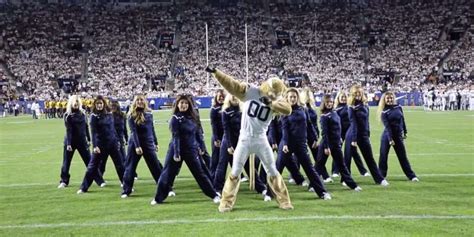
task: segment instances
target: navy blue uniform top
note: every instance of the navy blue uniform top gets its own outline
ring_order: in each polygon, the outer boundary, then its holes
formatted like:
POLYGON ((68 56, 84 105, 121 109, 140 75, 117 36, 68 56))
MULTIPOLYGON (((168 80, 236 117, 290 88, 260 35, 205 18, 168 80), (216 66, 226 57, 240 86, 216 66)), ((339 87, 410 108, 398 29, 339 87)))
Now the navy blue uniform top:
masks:
POLYGON ((321 142, 324 148, 329 148, 329 145, 333 146, 335 144, 340 144, 341 142, 341 127, 340 118, 337 112, 335 111, 329 111, 331 112, 323 113, 321 116, 321 120, 320 120, 322 132, 322 138, 321 142))
POLYGON ((65 112, 64 119, 66 130, 66 134, 64 140, 65 145, 83 144, 91 141, 87 119, 87 115, 81 112, 74 112, 70 114, 66 113, 65 112))
MULTIPOLYGON (((347 130, 350 126, 350 121, 348 112, 348 108, 347 104, 343 103, 345 104, 338 104, 337 108, 335 108, 335 110, 339 116, 340 118, 341 126, 341 130, 343 131, 347 131, 347 130)), ((345 136, 345 134, 340 135, 343 136, 345 136)))
POLYGON ((385 128, 384 132, 387 132, 390 138, 393 139, 394 136, 402 136, 407 134, 407 131, 402 108, 400 105, 386 105, 383 111, 382 110, 381 118, 385 128))
POLYGON ((203 144, 201 132, 199 127, 196 121, 194 121, 191 117, 180 112, 178 112, 172 116, 170 123, 172 138, 173 147, 175 156, 183 154, 192 154, 193 150, 195 152, 199 149, 203 150, 202 144, 203 144))
POLYGON ((227 142, 228 148, 233 147, 235 148, 236 144, 237 144, 240 133, 241 123, 241 118, 242 114, 239 106, 231 106, 223 111, 222 116, 222 121, 224 132, 224 136, 227 142))
POLYGON ((224 130, 222 122, 222 105, 220 104, 218 104, 211 108, 210 114, 210 118, 212 129, 212 131, 214 139, 218 140, 222 140, 223 134, 224 134, 224 130))
POLYGON ((348 112, 351 125, 350 126, 350 131, 352 135, 352 139, 351 143, 356 141, 358 137, 370 137, 369 118, 369 110, 368 106, 362 103, 360 103, 353 106, 349 107, 348 112))
MULTIPOLYGON (((310 120, 312 125, 313 125, 316 137, 316 142, 319 138, 319 135, 320 133, 318 125, 318 117, 316 111, 313 109, 308 105, 306 106, 309 117, 310 120)), ((310 132, 310 127, 308 127, 308 135, 310 132)), ((314 141, 313 139, 312 141, 314 141)))
POLYGON ((290 141, 301 141, 305 142, 308 140, 314 141, 316 137, 316 133, 314 127, 311 122, 307 110, 303 107, 295 104, 292 108, 292 113, 286 116, 282 116, 281 120, 282 124, 282 141, 284 145, 288 145, 290 141))
POLYGON ((114 123, 114 119, 112 113, 107 113, 100 114, 91 113, 90 124, 91 128, 92 138, 93 147, 97 147, 114 145, 118 143, 118 139, 117 134, 115 130, 114 123))
POLYGON ((155 146, 159 144, 158 143, 154 127, 153 113, 149 112, 145 112, 144 115, 145 119, 144 123, 138 125, 130 115, 128 121, 129 126, 131 134, 130 135, 130 143, 134 143, 135 147, 150 147, 153 143, 155 146))
POLYGON ((128 141, 128 134, 126 126, 126 119, 124 116, 118 115, 114 115, 114 126, 120 143, 124 143, 124 141, 128 141))
POLYGON ((275 116, 272 120, 269 126, 268 131, 268 139, 270 144, 279 144, 282 138, 282 125, 281 121, 280 116, 275 116))

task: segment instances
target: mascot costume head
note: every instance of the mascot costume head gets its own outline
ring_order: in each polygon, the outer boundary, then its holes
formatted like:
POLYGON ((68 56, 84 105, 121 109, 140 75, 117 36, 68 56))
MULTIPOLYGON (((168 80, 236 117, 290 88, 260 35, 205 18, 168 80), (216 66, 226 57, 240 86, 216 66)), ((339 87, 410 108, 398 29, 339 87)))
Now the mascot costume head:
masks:
POLYGON ((280 98, 286 90, 287 88, 283 82, 282 80, 277 77, 272 77, 263 82, 260 86, 260 91, 261 91, 263 95, 268 97, 272 100, 276 100, 280 98))

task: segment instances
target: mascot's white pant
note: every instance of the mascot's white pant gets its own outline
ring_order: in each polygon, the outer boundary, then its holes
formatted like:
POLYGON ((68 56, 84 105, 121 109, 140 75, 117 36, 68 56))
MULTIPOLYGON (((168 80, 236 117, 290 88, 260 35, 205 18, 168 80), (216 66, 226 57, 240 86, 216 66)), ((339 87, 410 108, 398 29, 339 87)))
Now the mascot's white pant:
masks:
POLYGON ((233 163, 231 173, 232 177, 240 177, 244 166, 250 154, 255 154, 260 160, 265 170, 269 176, 275 176, 279 175, 273 156, 273 151, 269 143, 265 134, 257 136, 247 136, 243 134, 240 134, 239 140, 236 148, 233 155, 233 163))

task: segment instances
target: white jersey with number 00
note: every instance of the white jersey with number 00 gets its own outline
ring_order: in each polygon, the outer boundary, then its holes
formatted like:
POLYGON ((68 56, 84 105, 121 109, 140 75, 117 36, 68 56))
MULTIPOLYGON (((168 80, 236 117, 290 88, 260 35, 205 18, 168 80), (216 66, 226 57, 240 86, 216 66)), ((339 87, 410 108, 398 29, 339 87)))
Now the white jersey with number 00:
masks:
POLYGON ((240 135, 247 136, 265 136, 269 125, 271 123, 272 115, 273 114, 271 108, 267 106, 259 100, 261 97, 259 88, 253 86, 249 86, 246 92, 243 102, 243 106, 240 135))

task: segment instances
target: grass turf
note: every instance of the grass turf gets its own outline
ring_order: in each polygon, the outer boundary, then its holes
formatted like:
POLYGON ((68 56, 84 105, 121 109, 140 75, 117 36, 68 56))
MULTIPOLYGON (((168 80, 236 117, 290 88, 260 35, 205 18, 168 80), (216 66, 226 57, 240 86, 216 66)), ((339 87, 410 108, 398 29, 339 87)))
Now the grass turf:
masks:
MULTIPOLYGON (((427 112, 414 108, 404 108, 408 129, 407 149, 412 167, 421 179, 420 183, 407 182, 392 149, 390 154, 388 179, 391 184, 388 188, 374 185, 371 177, 361 177, 353 165, 354 177, 363 189, 362 193, 354 193, 336 182, 326 186, 334 198, 330 201, 322 201, 302 187, 288 184, 295 211, 280 211, 275 202, 263 203, 261 196, 248 190, 246 182, 242 184, 234 212, 223 214, 217 213, 217 205, 203 195, 185 165, 175 183, 176 197, 168 198, 165 204, 156 206, 148 205, 157 189, 143 160, 138 167, 139 180, 135 184, 135 192, 129 199, 120 199, 120 188, 111 160, 104 178, 110 182, 106 188, 99 188, 94 184, 88 194, 75 195, 86 169, 76 151, 71 168, 71 185, 62 191, 57 189, 62 158, 62 142, 65 131, 62 120, 33 120, 28 117, 0 118, 0 236, 22 236, 26 235, 57 236, 111 236, 147 236, 154 235, 177 236, 214 236, 218 235, 245 236, 305 236, 328 235, 365 236, 398 236, 402 235, 419 236, 472 236, 474 228, 474 165, 474 112, 427 112)), ((156 130, 160 143, 159 160, 163 162, 170 136, 166 120, 171 116, 169 111, 155 112, 156 130)), ((377 161, 382 125, 375 120, 375 108, 371 110, 371 142, 377 161)), ((210 148, 210 125, 208 120, 203 120, 208 148, 210 148)), ((202 110, 202 118, 209 118, 208 110, 202 110)))

